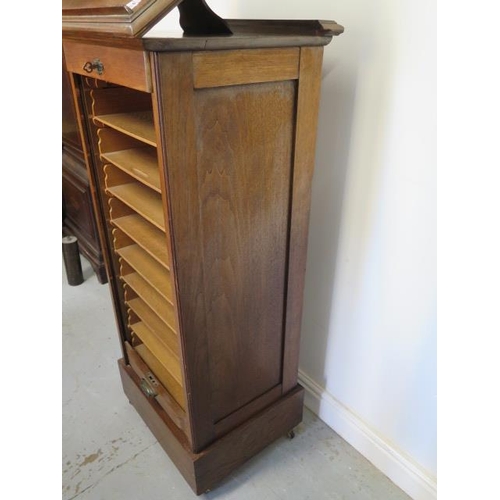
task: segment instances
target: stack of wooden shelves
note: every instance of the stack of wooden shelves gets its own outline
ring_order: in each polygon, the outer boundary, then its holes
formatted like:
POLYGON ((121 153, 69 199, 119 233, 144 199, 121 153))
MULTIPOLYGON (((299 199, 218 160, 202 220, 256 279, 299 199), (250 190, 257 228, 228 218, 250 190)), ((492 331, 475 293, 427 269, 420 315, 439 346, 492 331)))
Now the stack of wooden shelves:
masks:
POLYGON ((162 395, 158 400, 164 409, 183 430, 187 430, 185 413, 186 401, 181 364, 178 319, 174 298, 168 227, 168 212, 164 210, 165 193, 162 184, 158 162, 156 129, 154 124, 151 95, 140 91, 87 79, 92 114, 90 118, 95 128, 107 202, 109 223, 111 228, 113 249, 118 259, 119 277, 123 287, 123 295, 127 313, 130 342, 125 345, 130 359, 140 373, 152 372, 148 379, 154 390, 162 395))

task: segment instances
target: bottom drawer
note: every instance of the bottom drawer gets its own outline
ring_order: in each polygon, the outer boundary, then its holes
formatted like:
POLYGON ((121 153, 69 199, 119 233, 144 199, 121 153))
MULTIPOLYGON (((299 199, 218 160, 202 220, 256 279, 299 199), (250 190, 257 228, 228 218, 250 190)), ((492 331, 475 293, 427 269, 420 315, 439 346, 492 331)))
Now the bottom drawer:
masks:
POLYGON ((176 425, 188 436, 189 430, 186 414, 185 412, 170 393, 163 385, 157 376, 153 372, 154 367, 150 368, 139 354, 139 352, 145 353, 142 343, 134 348, 126 341, 125 345, 130 365, 142 382, 140 385, 143 392, 147 397, 155 398, 176 425))
POLYGON ((124 391, 127 397, 173 462, 197 495, 199 495, 216 486, 238 467, 271 443, 281 438, 301 422, 303 409, 304 389, 298 385, 286 394, 240 425, 198 452, 193 452, 191 444, 185 440, 185 435, 181 433, 157 402, 148 398, 140 388, 140 380, 130 365, 126 365, 122 359, 118 363, 124 391))

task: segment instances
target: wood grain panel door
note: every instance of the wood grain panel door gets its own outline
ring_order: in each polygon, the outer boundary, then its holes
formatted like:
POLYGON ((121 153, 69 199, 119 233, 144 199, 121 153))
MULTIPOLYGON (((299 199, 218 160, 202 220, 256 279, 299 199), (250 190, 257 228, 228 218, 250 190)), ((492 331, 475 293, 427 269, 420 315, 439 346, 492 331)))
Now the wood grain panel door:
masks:
POLYGON ((209 357, 209 373, 212 389, 212 419, 217 422, 281 383, 281 373, 289 197, 292 151, 295 81, 276 82, 197 90, 194 97, 197 150, 196 172, 201 206, 200 223, 204 268, 203 288, 207 304, 206 310, 209 357))

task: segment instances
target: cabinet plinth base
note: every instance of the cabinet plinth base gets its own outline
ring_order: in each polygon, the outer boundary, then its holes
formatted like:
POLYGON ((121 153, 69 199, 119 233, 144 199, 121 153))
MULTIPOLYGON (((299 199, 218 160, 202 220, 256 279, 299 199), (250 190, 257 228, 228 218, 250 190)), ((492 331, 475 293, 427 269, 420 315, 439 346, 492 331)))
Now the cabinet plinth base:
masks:
POLYGON ((199 495, 214 487, 235 469, 277 439, 284 436, 302 421, 304 389, 298 385, 280 399, 198 453, 191 452, 184 436, 171 421, 165 412, 155 400, 144 395, 139 386, 140 380, 123 359, 118 361, 124 391, 132 404, 196 494, 199 495))

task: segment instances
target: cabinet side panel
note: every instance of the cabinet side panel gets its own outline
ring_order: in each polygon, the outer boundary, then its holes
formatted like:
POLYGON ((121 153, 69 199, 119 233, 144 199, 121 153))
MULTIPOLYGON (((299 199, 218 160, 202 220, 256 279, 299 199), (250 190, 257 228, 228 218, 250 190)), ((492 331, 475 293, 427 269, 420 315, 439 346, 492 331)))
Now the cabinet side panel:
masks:
POLYGON ((294 81, 277 82, 199 90, 195 92, 196 149, 197 157, 196 175, 201 210, 199 214, 204 268, 203 288, 207 307, 206 317, 212 397, 211 406, 213 422, 217 422, 281 383, 288 219, 296 87, 294 81))
POLYGON ((321 68, 323 53, 323 47, 301 47, 297 105, 297 121, 295 135, 295 145, 292 192, 290 244, 285 339, 283 358, 283 393, 286 393, 297 385, 301 320, 302 315, 307 249, 308 230, 312 181, 315 155, 317 122, 319 107, 321 80, 321 68))

